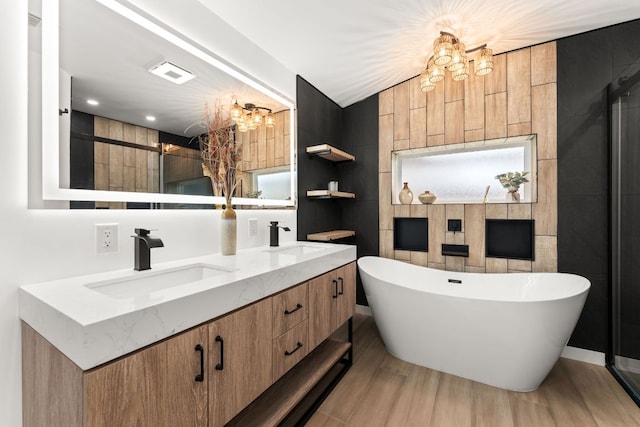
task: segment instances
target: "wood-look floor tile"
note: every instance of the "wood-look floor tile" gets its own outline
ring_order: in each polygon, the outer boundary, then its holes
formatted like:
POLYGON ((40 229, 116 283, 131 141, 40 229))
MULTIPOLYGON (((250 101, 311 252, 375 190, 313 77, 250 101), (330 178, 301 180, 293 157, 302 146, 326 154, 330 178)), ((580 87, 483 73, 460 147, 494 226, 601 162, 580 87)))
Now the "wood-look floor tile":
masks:
POLYGON ((472 382, 456 376, 442 373, 441 374, 433 411, 430 422, 431 426, 457 426, 461 427, 473 425, 472 406, 473 408, 472 386, 472 382))
POLYGON ((510 403, 508 391, 476 382, 472 382, 473 402, 473 425, 476 427, 515 427, 513 420, 513 415, 510 403))
POLYGON ((363 394, 362 398, 359 403, 352 412, 346 425, 359 427, 364 426, 370 427, 381 426, 379 427, 387 426, 387 420, 392 408, 394 407, 397 397, 405 382, 406 376, 399 373, 396 370, 383 366, 377 369, 363 394))
POLYGON ((416 427, 429 425, 429 423, 435 402, 440 375, 438 371, 427 369, 414 364, 408 373, 404 384, 400 391, 396 402, 389 415, 387 425, 392 426, 416 427))

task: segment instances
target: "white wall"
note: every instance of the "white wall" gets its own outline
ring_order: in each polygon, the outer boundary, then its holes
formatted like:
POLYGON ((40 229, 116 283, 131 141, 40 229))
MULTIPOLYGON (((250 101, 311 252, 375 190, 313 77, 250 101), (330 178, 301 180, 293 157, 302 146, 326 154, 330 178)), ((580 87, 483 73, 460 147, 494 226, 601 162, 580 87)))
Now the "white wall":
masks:
MULTIPOLYGON (((131 233, 135 227, 145 226, 160 229, 155 233, 163 239, 165 247, 152 250, 152 263, 205 254, 219 251, 218 236, 219 212, 203 211, 83 211, 28 209, 28 159, 27 138, 29 127, 27 116, 27 3, 23 0, 3 0, 0 16, 0 57, 4 65, 0 69, 0 92, 3 96, 0 105, 0 178, 0 301, 0 422, 3 427, 21 426, 21 374, 20 327, 18 305, 18 289, 20 285, 117 268, 130 268, 133 262, 131 233), (116 222, 120 224, 120 250, 117 254, 95 255, 94 225, 102 222, 116 222)), ((268 244, 268 220, 278 220, 294 229, 289 233, 281 233, 282 241, 295 240, 296 211, 239 211, 239 246, 244 247, 268 244), (260 234, 256 239, 247 240, 247 218, 258 218, 260 234)), ((269 68, 264 75, 292 75, 289 71, 269 68)), ((283 88, 281 92, 288 93, 290 88, 283 88)), ((37 126, 30 132, 38 132, 37 126)), ((271 65, 277 68, 275 60, 271 65)))

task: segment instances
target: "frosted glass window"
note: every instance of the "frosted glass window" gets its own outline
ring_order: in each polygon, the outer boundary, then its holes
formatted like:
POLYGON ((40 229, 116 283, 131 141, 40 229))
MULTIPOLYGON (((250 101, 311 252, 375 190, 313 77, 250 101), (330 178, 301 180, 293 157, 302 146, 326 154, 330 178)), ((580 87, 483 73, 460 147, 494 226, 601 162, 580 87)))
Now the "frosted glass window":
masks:
POLYGON ((535 136, 522 137, 437 147, 415 150, 394 151, 393 174, 393 203, 399 203, 398 192, 402 187, 402 183, 407 182, 414 195, 414 203, 420 203, 417 196, 427 189, 438 197, 435 203, 482 203, 487 186, 490 187, 487 199, 487 203, 505 203, 507 191, 494 176, 502 173, 518 171, 530 171, 528 178, 531 182, 521 186, 519 190, 522 202, 532 202, 535 177, 535 172, 530 165, 535 165, 535 136))

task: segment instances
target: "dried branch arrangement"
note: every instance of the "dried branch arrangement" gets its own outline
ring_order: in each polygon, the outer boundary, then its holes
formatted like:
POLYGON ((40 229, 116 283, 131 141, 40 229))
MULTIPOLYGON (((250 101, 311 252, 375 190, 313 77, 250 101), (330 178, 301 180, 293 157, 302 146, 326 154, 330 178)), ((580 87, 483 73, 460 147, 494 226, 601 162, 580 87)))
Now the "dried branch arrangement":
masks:
POLYGON ((225 196, 227 206, 231 206, 231 199, 235 191, 237 183, 236 179, 237 169, 241 160, 241 146, 236 143, 232 126, 232 121, 229 117, 225 116, 221 106, 218 102, 213 112, 207 103, 205 107, 205 123, 207 131, 199 137, 199 143, 202 160, 203 174, 211 178, 214 196, 225 196))

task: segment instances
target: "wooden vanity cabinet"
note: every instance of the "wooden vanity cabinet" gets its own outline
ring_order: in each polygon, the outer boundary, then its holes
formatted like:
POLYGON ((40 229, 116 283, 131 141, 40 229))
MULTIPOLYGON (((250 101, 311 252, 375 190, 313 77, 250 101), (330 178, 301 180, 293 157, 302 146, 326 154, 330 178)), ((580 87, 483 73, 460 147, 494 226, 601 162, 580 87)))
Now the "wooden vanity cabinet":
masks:
POLYGON ((207 357, 204 353, 207 340, 207 329, 203 326, 178 335, 160 343, 106 365, 86 372, 84 376, 85 400, 85 426, 132 426, 143 425, 166 426, 186 425, 206 427, 208 423, 207 410, 207 381, 204 376, 201 381, 194 380, 201 372, 201 358, 207 357))
POLYGON ((347 321, 353 314, 355 310, 356 266, 353 262, 317 277, 309 280, 309 333, 308 340, 309 350, 313 349, 332 334, 336 329, 347 321))
POLYGON ((224 425, 272 384, 272 337, 273 333, 272 316, 272 299, 268 298, 209 323, 209 406, 210 426, 215 427, 224 425))

